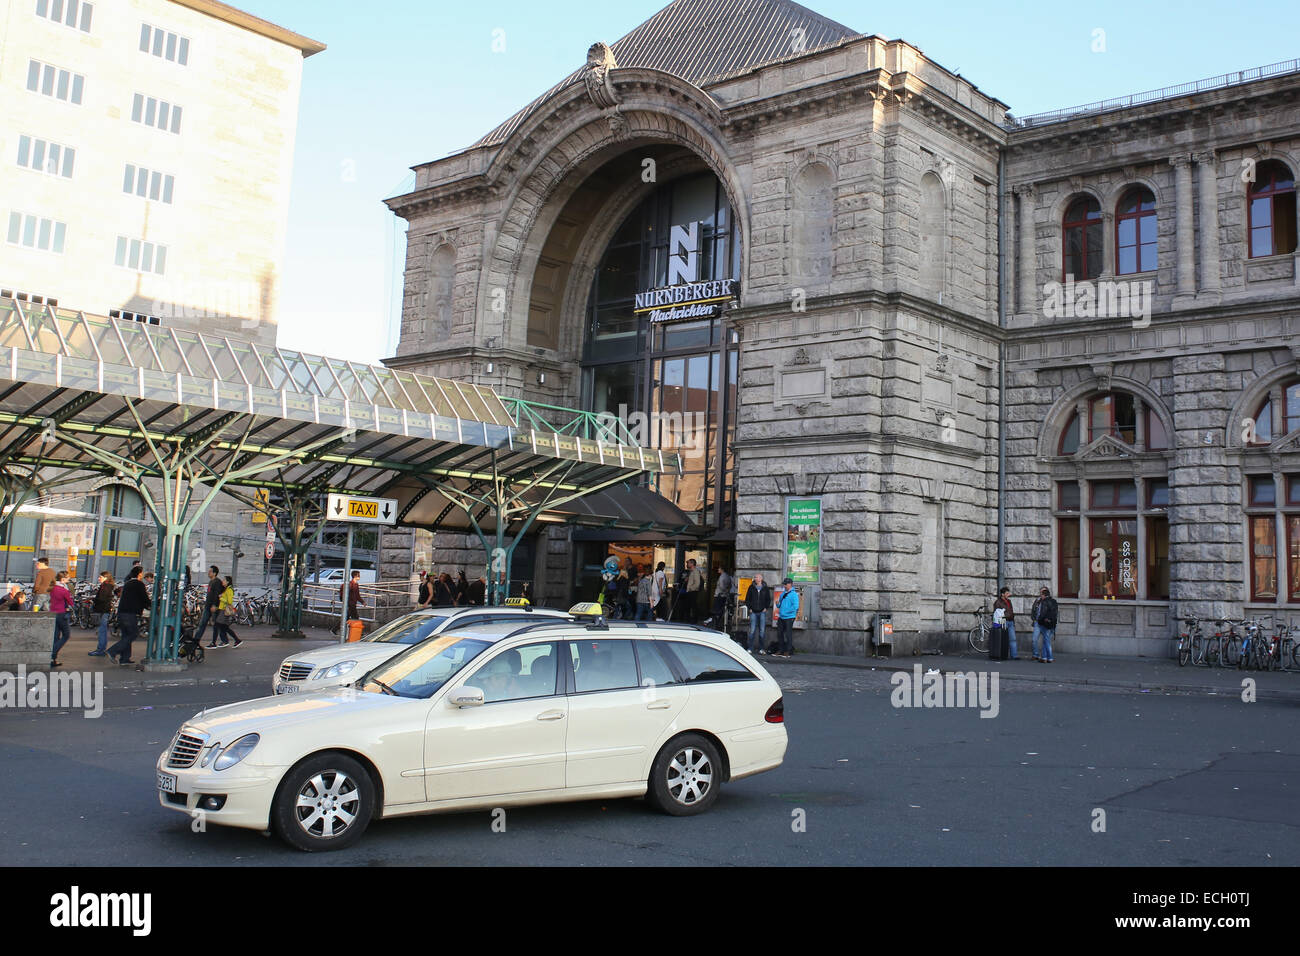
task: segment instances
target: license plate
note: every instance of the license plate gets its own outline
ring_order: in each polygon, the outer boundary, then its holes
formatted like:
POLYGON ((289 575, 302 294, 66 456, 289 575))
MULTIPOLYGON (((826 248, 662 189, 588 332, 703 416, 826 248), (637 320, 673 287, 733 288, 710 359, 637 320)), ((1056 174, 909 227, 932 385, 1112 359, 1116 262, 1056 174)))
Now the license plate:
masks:
POLYGON ((174 775, 157 772, 158 790, 169 793, 176 793, 176 785, 177 779, 174 775))
POLYGON ((297 685, 289 683, 281 683, 277 690, 277 694, 291 694, 299 692, 300 689, 297 685))

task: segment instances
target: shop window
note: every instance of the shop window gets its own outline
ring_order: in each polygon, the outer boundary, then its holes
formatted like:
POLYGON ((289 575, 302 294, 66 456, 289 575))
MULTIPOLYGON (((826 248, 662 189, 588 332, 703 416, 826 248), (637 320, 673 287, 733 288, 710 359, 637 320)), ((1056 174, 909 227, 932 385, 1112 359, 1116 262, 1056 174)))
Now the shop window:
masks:
POLYGON ((1144 187, 1134 187, 1126 192, 1119 202, 1116 212, 1116 274, 1124 275, 1153 271, 1157 270, 1157 222, 1155 208, 1155 198, 1151 190, 1144 187))
POLYGON ((1103 256, 1102 225, 1100 205, 1096 199, 1091 197, 1078 198, 1068 207, 1063 223, 1063 272, 1066 277, 1072 276, 1077 280, 1092 280, 1100 275, 1103 256))
POLYGON ((1277 596, 1276 528, 1274 516, 1270 515, 1249 517, 1251 550, 1250 554, 1251 566, 1251 596, 1253 601, 1275 601, 1277 596))
POLYGON ((1295 180, 1290 170, 1281 161, 1269 160, 1255 165, 1255 182, 1249 185, 1248 212, 1249 256, 1253 258, 1293 253, 1297 245, 1297 214, 1295 180))
POLYGON ((1105 599, 1132 599, 1137 597, 1137 521, 1133 519, 1113 518, 1095 518, 1090 520, 1090 561, 1091 597, 1105 599))
POLYGON ((1059 550, 1058 557, 1059 577, 1057 589, 1058 595, 1063 598, 1077 598, 1079 594, 1080 568, 1080 518, 1058 518, 1057 523, 1059 550))
POLYGON ((1151 600, 1168 600, 1170 591, 1169 526, 1167 517, 1161 516, 1147 517, 1146 554, 1147 559, 1146 578, 1146 597, 1151 600))

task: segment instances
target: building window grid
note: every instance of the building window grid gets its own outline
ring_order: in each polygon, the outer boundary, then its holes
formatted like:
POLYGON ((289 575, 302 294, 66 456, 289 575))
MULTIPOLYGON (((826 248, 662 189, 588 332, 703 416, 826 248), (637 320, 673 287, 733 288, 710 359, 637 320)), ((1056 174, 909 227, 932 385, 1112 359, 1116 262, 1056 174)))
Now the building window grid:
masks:
POLYGON ((72 147, 47 141, 33 136, 23 134, 19 136, 17 162, 18 166, 51 175, 69 179, 73 178, 76 150, 72 147))
POLYGON ((37 16, 89 34, 92 22, 94 4, 83 0, 36 0, 35 11, 37 16))
POLYGON ((42 251, 49 251, 60 255, 64 251, 66 235, 66 224, 34 215, 11 211, 9 218, 7 236, 8 243, 42 251))
POLYGON ((1063 481, 1055 482, 1053 514, 1057 530, 1056 569, 1057 592, 1062 598, 1086 600, 1167 600, 1169 548, 1167 506, 1156 502, 1168 495, 1168 478, 1098 477, 1077 482, 1063 481), (1095 552, 1100 546, 1105 567, 1099 572, 1094 570, 1095 552), (1132 495, 1124 493, 1123 487, 1132 488, 1132 495), (1130 583, 1124 584, 1127 570, 1130 583))
POLYGON ((172 205, 174 193, 174 176, 127 163, 124 170, 123 193, 172 205))
POLYGON ((182 65, 187 67, 190 43, 189 39, 151 24, 142 23, 140 32, 139 51, 182 65))
POLYGON ((134 94, 131 118, 133 122, 156 128, 176 134, 180 133, 182 107, 141 93, 134 94))
POLYGON ((149 241, 118 236, 116 245, 115 262, 117 266, 130 269, 137 272, 162 275, 165 271, 167 247, 149 241))
POLYGON ((63 68, 34 59, 29 59, 26 89, 32 92, 77 105, 82 105, 85 77, 63 68))

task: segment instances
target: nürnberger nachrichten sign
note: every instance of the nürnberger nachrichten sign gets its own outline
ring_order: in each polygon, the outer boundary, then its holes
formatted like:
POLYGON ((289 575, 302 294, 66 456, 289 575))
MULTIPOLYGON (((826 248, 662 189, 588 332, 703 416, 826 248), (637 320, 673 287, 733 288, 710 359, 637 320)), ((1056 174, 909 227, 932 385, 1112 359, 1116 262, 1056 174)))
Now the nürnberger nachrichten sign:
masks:
POLYGON ((648 313, 651 323, 716 317, 723 303, 735 297, 735 280, 730 278, 699 281, 699 240, 701 223, 696 222, 683 226, 672 226, 670 232, 668 268, 668 286, 636 293, 634 309, 635 313, 648 313))

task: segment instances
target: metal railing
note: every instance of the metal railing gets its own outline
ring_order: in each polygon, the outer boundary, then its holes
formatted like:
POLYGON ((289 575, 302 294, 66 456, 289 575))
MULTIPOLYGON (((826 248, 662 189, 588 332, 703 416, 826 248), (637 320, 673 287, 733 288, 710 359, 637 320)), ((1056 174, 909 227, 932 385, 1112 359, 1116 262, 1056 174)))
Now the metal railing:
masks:
POLYGON ((543 404, 505 396, 499 396, 502 402, 514 417, 516 427, 542 430, 595 441, 636 446, 637 442, 624 422, 615 416, 543 404))
POLYGON ((1069 108, 1022 117, 1008 116, 1007 128, 1030 128, 1063 121, 1085 115, 1118 110, 1190 94, 1234 86, 1266 78, 1300 72, 1300 59, 1293 59, 1172 86, 1069 108))

